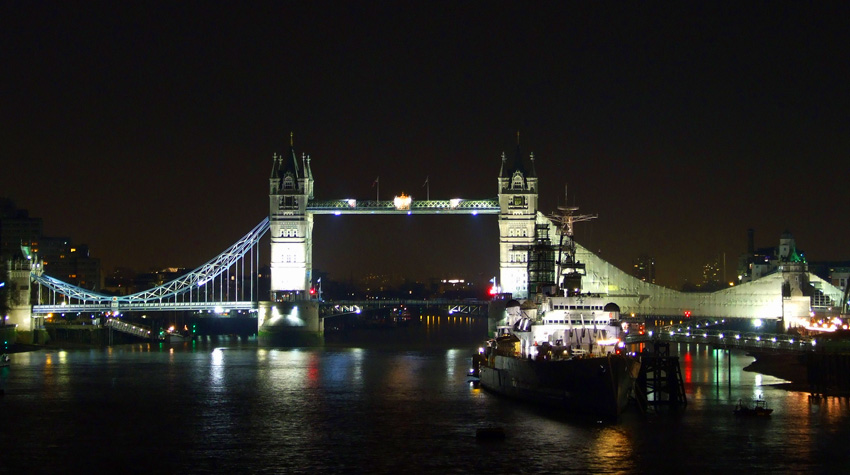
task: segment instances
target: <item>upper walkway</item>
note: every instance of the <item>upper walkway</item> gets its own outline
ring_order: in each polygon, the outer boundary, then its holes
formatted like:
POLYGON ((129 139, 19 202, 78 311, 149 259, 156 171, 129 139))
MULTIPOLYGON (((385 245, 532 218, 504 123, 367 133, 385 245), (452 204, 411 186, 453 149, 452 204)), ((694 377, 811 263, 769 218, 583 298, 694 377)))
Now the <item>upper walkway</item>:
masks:
POLYGON ((343 199, 344 200, 320 201, 310 201, 307 205, 307 212, 314 214, 330 214, 334 215, 349 214, 470 214, 474 215, 481 214, 499 214, 500 209, 498 200, 465 200, 461 199, 443 200, 420 200, 374 201, 365 200, 343 199))

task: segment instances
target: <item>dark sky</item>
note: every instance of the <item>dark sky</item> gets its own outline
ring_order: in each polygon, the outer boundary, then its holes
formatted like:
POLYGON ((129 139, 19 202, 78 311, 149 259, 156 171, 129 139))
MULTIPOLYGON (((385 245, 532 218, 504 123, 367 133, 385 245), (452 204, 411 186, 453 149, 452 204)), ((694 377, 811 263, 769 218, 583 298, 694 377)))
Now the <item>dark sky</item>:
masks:
MULTIPOLYGON (((659 283, 678 287, 684 279, 699 280, 702 265, 725 252, 730 279, 738 255, 746 250, 747 228, 755 228, 756 246, 774 246, 785 229, 791 231, 810 260, 849 259, 847 215, 850 210, 845 165, 850 154, 850 41, 847 3, 797 2, 393 2, 128 2, 3 2, 0 6, 0 85, 2 194, 44 220, 46 233, 87 244, 106 267, 199 266, 246 233, 268 213, 268 182, 272 153, 285 151, 294 131, 296 151, 311 154, 318 199, 374 198, 377 175, 384 200, 402 191, 424 199, 423 181, 429 176, 431 198, 495 198, 501 152, 514 153, 518 129, 523 154, 534 152, 541 181, 541 209, 553 211, 568 184, 571 200, 599 219, 578 225, 577 240, 625 269, 639 253, 656 257, 659 283)), ((340 278, 375 271, 414 276, 453 274, 487 280, 498 270, 496 217, 339 217, 316 218, 314 267, 340 278)))

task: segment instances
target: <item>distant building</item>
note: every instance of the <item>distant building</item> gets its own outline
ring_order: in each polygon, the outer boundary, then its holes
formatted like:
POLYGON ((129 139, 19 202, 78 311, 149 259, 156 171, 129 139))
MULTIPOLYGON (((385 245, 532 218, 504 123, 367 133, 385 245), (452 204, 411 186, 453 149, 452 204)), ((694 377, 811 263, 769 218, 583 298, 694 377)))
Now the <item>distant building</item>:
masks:
POLYGON ((87 245, 74 245, 69 237, 42 237, 38 246, 33 246, 32 251, 43 263, 45 273, 70 284, 86 289, 98 291, 103 288, 100 260, 89 256, 89 249, 87 245))
POLYGON ((135 282, 136 272, 132 269, 124 267, 117 267, 113 269, 112 273, 105 277, 104 282, 103 290, 114 295, 128 295, 136 292, 135 282))
POLYGON ((472 298, 477 297, 477 289, 472 282, 461 279, 441 279, 438 284, 437 291, 437 296, 441 298, 472 298))
POLYGON ((642 281, 655 284, 656 276, 656 268, 655 259, 645 254, 643 254, 634 260, 632 275, 642 281))
POLYGON ((702 287, 715 288, 722 284, 722 267, 720 263, 717 259, 703 265, 703 276, 702 287))
POLYGON ((146 273, 139 273, 135 275, 133 282, 134 287, 136 292, 149 289, 163 285, 168 282, 177 279, 190 272, 191 270, 184 268, 165 268, 160 270, 146 273))
POLYGON ((8 199, 3 199, 3 205, 0 211, 0 255, 3 261, 21 256, 21 246, 38 246, 43 233, 43 223, 41 218, 30 218, 27 210, 19 209, 8 199))
POLYGON ((17 209, 9 199, 3 199, 0 208, 0 251, 3 261, 21 256, 22 248, 26 248, 28 256, 36 256, 44 263, 44 273, 63 281, 86 289, 98 291, 102 289, 101 260, 90 257, 88 245, 74 245, 69 237, 48 237, 43 235, 43 223, 41 218, 30 218, 27 209, 17 209))
POLYGON ((804 252, 796 248, 796 243, 790 232, 786 231, 781 235, 779 245, 775 247, 755 248, 754 243, 754 233, 751 228, 748 232, 748 252, 740 257, 738 269, 738 283, 744 283, 753 281, 777 271, 783 263, 806 264, 804 252))
POLYGON ((822 262, 812 262, 808 263, 810 271, 835 286, 845 291, 850 277, 850 261, 824 261, 822 262))

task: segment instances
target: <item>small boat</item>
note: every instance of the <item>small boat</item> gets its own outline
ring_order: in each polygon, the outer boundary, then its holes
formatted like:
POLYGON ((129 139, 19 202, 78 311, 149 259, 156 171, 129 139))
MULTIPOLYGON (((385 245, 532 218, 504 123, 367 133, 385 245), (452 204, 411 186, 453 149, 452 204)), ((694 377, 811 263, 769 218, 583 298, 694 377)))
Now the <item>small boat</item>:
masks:
POLYGON ((3 367, 10 366, 10 359, 8 355, 4 353, 5 354, 0 355, 0 367, 3 367))
POLYGON ((483 440, 503 440, 506 436, 504 428, 495 426, 493 427, 488 427, 478 428, 476 431, 476 439, 483 440))
POLYGON ((752 406, 745 405, 742 400, 739 400, 734 410, 734 414, 738 416, 754 416, 761 417, 768 416, 773 412, 772 408, 767 407, 765 400, 760 398, 754 400, 752 406))

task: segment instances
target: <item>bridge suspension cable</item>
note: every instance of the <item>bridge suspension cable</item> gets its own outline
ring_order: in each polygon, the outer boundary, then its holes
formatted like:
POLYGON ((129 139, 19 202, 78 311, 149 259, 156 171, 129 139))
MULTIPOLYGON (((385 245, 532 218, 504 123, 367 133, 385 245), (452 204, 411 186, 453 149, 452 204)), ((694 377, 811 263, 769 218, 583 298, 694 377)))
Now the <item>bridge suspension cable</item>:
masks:
MULTIPOLYGON (((236 266, 235 274, 239 274, 239 263, 250 251, 253 257, 253 250, 269 228, 269 218, 265 218, 247 234, 223 252, 203 265, 184 275, 154 288, 123 296, 113 296, 78 287, 33 270, 32 277, 33 281, 55 293, 65 295, 68 299, 82 303, 80 310, 103 310, 112 307, 126 308, 172 300, 187 293, 190 301, 193 293, 200 294, 201 290, 205 290, 205 296, 218 293, 218 298, 222 299, 225 292, 229 293, 230 287, 224 290, 224 283, 219 282, 220 289, 206 289, 208 283, 214 284, 214 279, 223 275, 229 277, 231 268, 236 266)), ((254 300, 253 295, 256 290, 253 277, 256 273, 254 258, 250 262, 252 279, 251 278, 250 300, 254 300)), ((34 310, 50 310, 51 305, 35 305, 34 310)), ((239 289, 237 280, 234 296, 238 298, 239 289)), ((242 267, 242 275, 246 274, 244 261, 242 267)), ((243 298, 245 289, 242 289, 243 298)))

